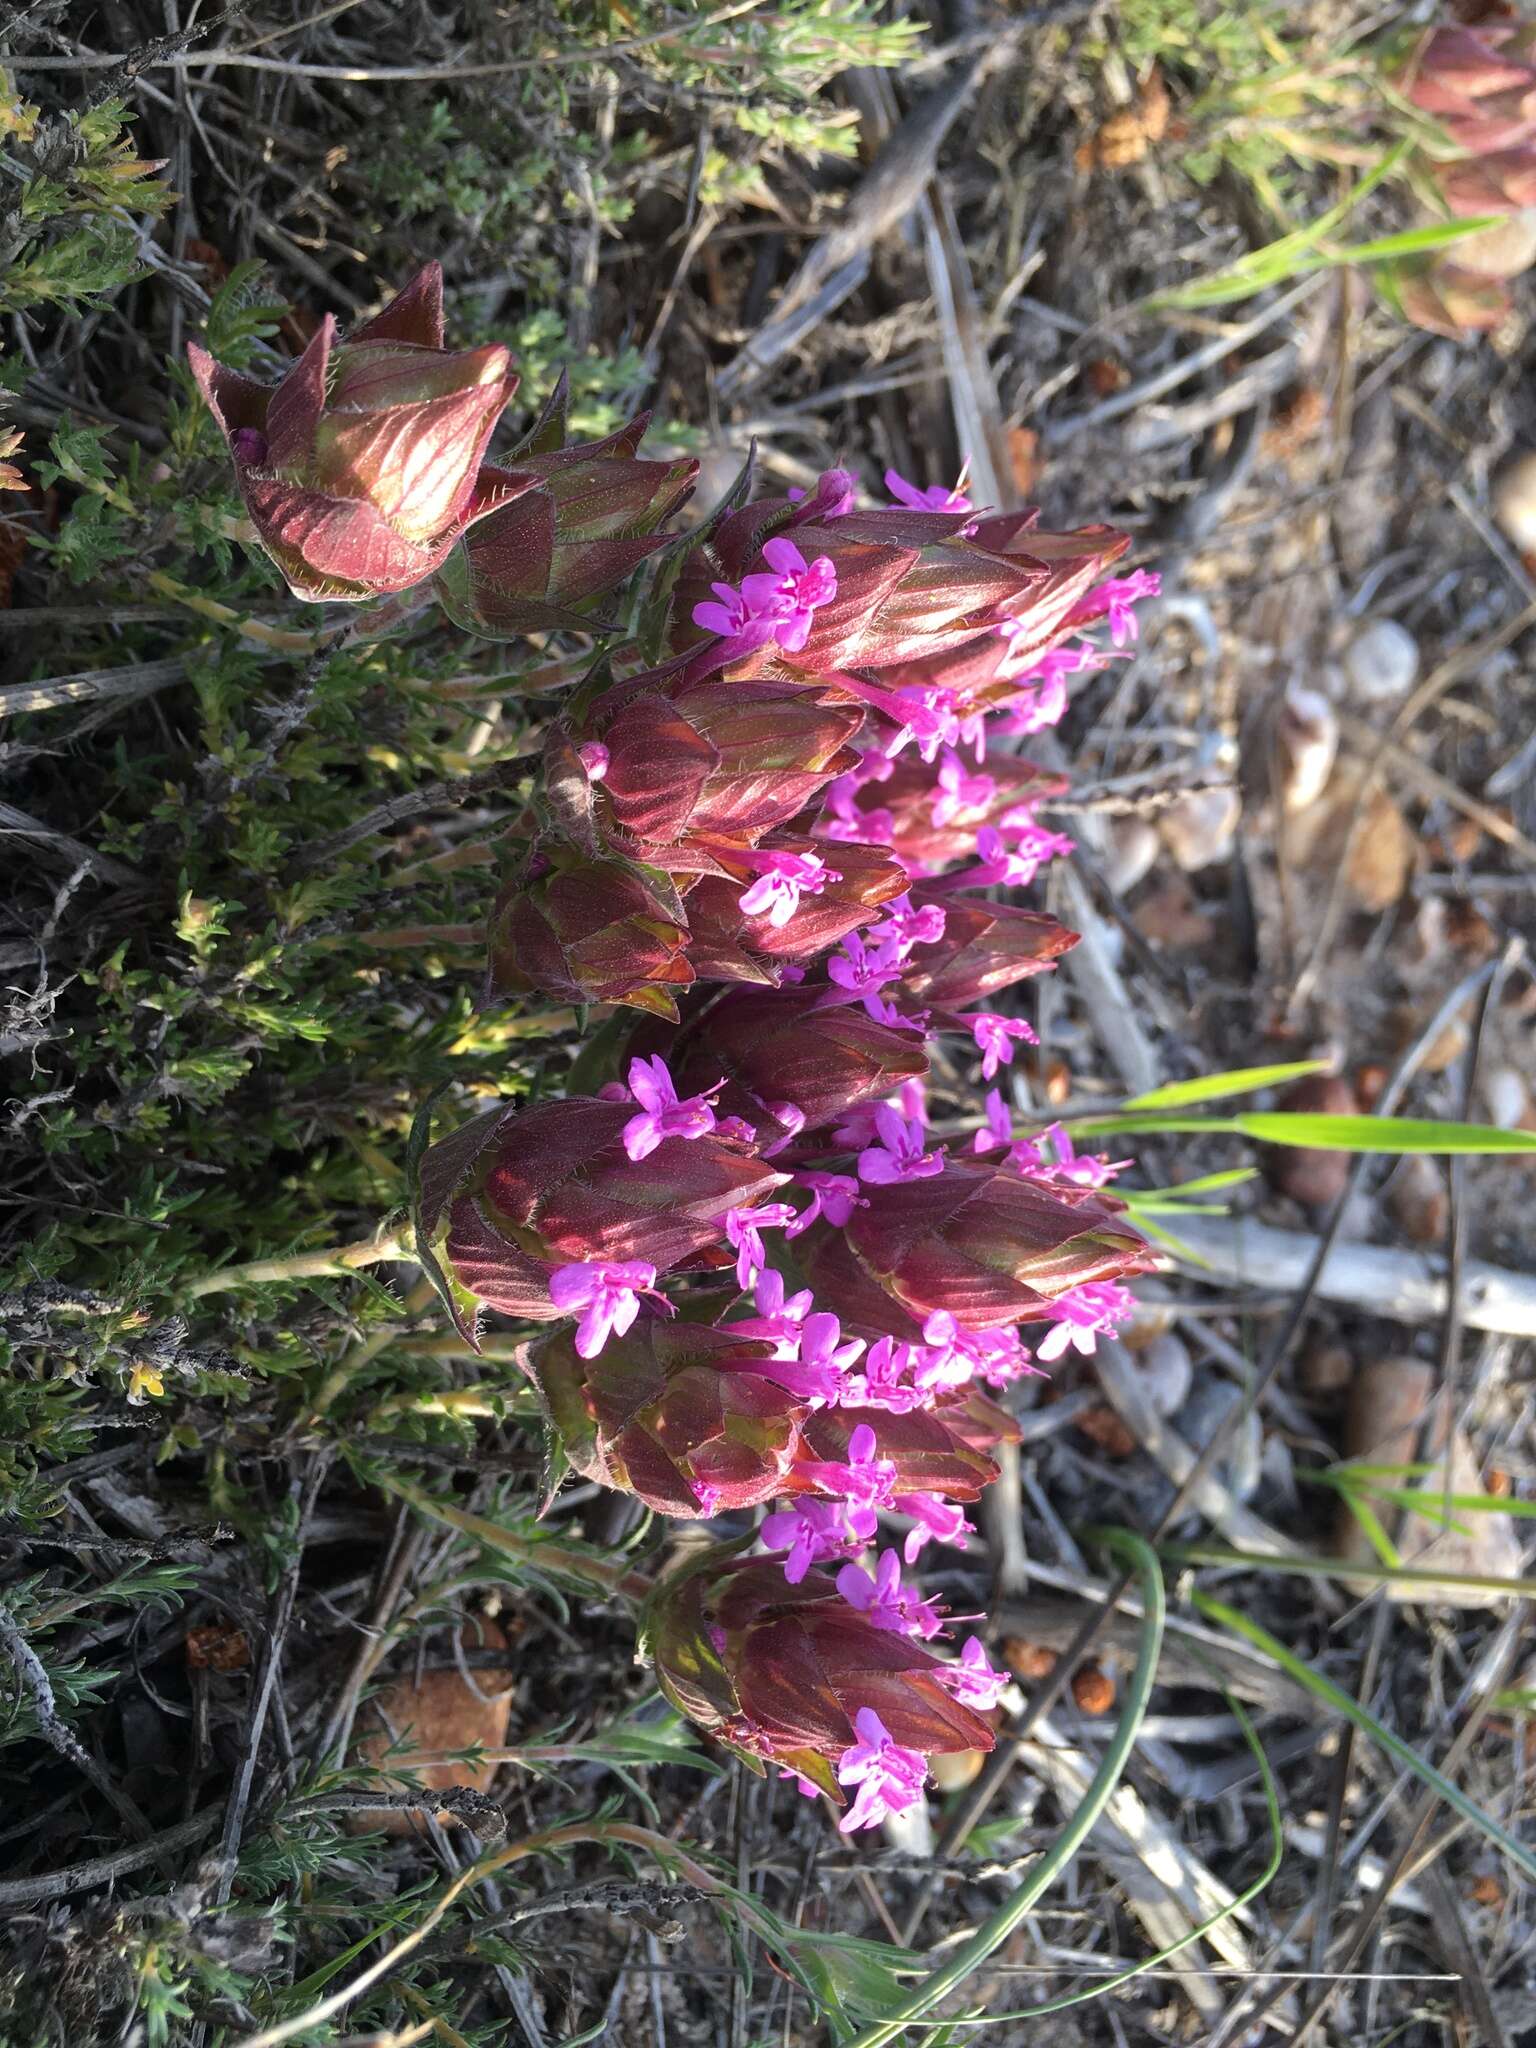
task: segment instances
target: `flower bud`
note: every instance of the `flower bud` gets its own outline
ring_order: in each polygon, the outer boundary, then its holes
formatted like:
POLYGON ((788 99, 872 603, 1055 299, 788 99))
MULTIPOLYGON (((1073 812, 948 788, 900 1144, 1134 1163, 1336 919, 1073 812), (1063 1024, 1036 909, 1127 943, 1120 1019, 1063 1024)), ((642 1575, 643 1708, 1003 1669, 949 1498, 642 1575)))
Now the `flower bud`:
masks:
POLYGON ((1002 604, 1003 621, 986 636, 957 648, 922 652, 885 680, 895 689, 938 687, 952 691, 962 703, 978 708, 1006 697, 1017 686, 1014 681, 1075 629, 1074 615, 1100 576, 1128 550, 1129 536, 1109 526, 1094 526, 1058 534, 1039 530, 1037 511, 1029 511, 985 517, 977 522, 970 543, 1010 566, 1022 584, 1021 593, 1002 604))
POLYGON ((550 1275, 559 1266, 597 1261, 643 1261, 663 1273, 724 1245, 726 1212, 764 1200, 784 1178, 733 1140, 713 1134, 665 1141, 639 1163, 625 1149, 624 1132, 634 1113, 634 1103, 574 1097, 533 1106, 493 1111, 428 1148, 421 1162, 416 1208, 418 1241, 428 1248, 441 1238, 441 1256, 459 1292, 453 1312, 467 1336, 464 1296, 516 1317, 547 1321, 566 1313, 550 1297, 550 1275))
POLYGON ((494 426, 516 386, 505 348, 496 345, 461 351, 443 350, 441 267, 429 263, 374 320, 340 343, 330 316, 277 386, 266 387, 189 344, 190 368, 228 441, 240 490, 260 542, 300 598, 356 602, 412 587, 435 573, 470 526, 531 486, 532 481, 480 467, 494 426))
POLYGON ((879 907, 905 892, 910 882, 905 870, 882 849, 861 845, 840 845, 779 833, 760 853, 792 853, 825 864, 815 893, 799 893, 781 922, 772 910, 751 916, 743 906, 753 875, 762 871, 754 867, 739 875, 703 877, 689 888, 685 900, 690 932, 688 958, 698 979, 777 983, 776 962, 809 960, 868 922, 879 907))
POLYGON ((914 905, 940 904, 945 914, 945 930, 940 940, 918 945, 895 991, 900 1001, 939 1011, 956 1011, 1045 970, 1078 942, 1078 935, 1049 915, 922 886, 911 891, 914 905))
POLYGON ((748 846, 795 817, 857 757, 846 746, 864 720, 859 708, 829 703, 815 689, 769 681, 727 681, 716 675, 692 683, 675 665, 603 693, 581 724, 580 741, 600 743, 607 751, 606 767, 593 795, 594 819, 617 843, 645 858, 673 865, 664 852, 685 844, 748 846))
MULTIPOLYGON (((878 669, 964 645, 991 631, 995 620, 1037 580, 1041 572, 1008 562, 958 537, 970 514, 895 510, 850 513, 821 525, 795 525, 793 540, 806 557, 831 563, 836 594, 815 606, 803 639, 791 652, 771 638, 732 661, 733 673, 767 675, 791 670, 814 675, 847 668, 878 669)), ((733 586, 761 569, 763 544, 785 523, 785 501, 762 500, 726 517, 705 545, 686 558, 674 592, 673 641, 678 649, 698 650, 707 660, 715 643, 701 640, 692 622, 695 603, 706 602, 721 574, 733 586)))
POLYGON ((503 885, 492 908, 489 929, 488 997, 494 1000, 531 991, 576 1004, 603 1002, 627 1005, 676 1019, 676 993, 695 980, 686 956, 689 925, 669 876, 615 857, 594 857, 558 839, 537 842, 520 870, 503 885))
POLYGON ((835 1120, 853 1105, 887 1097, 906 1081, 926 1076, 929 1057, 921 1034, 877 1022, 856 1006, 820 1008, 821 991, 811 988, 786 988, 775 991, 739 990, 726 995, 683 1031, 669 1057, 681 1087, 692 1088, 727 1079, 719 1107, 757 1124, 761 1138, 768 1105, 792 1104, 811 1132, 835 1120))
POLYGON ((622 588, 642 562, 666 544, 668 536, 658 531, 691 495, 699 466, 692 458, 655 462, 638 460, 637 451, 651 418, 646 412, 601 442, 516 453, 510 473, 521 487, 516 497, 474 527, 441 567, 435 586, 440 603, 456 624, 487 638, 509 638, 536 631, 593 629, 592 606, 622 588))
POLYGON ((579 1356, 570 1332, 557 1332, 531 1347, 526 1365, 572 1465, 582 1476, 636 1496, 658 1512, 690 1518, 758 1505, 784 1490, 784 1476, 799 1448, 805 1405, 771 1378, 773 1346, 695 1323, 645 1320, 590 1360, 579 1356))
MULTIPOLYGON (((1007 1171, 948 1164, 939 1176, 863 1186, 866 1205, 854 1211, 842 1233, 858 1268, 918 1324, 942 1310, 967 1330, 981 1331, 1044 1316, 1051 1301, 1075 1286, 1151 1270, 1156 1261, 1150 1247, 1123 1220, 1123 1206, 1101 1194, 1050 1191, 1007 1171)), ((857 1305, 831 1290, 824 1227, 819 1225, 807 1237, 801 1263, 819 1298, 836 1299, 844 1325, 862 1330, 874 1313, 867 1293, 857 1305)), ((898 1321, 890 1334, 906 1335, 906 1323, 898 1321)))
POLYGON ((647 1645, 663 1692, 681 1712, 753 1764, 778 1763, 842 1801, 836 1766, 859 1738, 855 1717, 872 1709, 895 1742, 924 1756, 994 1746, 991 1724, 951 1696, 935 1675, 945 1667, 910 1637, 875 1625, 841 1596, 829 1575, 816 1569, 791 1586, 776 1559, 736 1558, 718 1547, 660 1581, 646 1614, 647 1645))
POLYGON ((897 1495, 931 1491, 956 1500, 972 1501, 999 1476, 995 1461, 971 1443, 968 1434, 951 1425, 944 1410, 915 1408, 906 1412, 841 1406, 817 1411, 804 1421, 800 1451, 780 1490, 788 1494, 807 1493, 833 1498, 843 1498, 841 1488, 818 1477, 818 1465, 838 1469, 847 1463, 853 1433, 864 1423, 876 1432, 879 1458, 894 1467, 893 1490, 897 1495))

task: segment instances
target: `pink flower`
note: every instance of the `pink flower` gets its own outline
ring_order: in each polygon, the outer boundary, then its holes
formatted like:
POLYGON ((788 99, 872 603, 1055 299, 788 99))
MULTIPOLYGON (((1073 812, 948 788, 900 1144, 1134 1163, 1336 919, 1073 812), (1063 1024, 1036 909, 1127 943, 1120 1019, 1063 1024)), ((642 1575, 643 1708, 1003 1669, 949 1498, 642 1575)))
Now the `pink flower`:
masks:
POLYGON ((1080 627, 1107 616, 1113 643, 1117 648, 1137 639, 1139 630, 1133 607, 1139 599, 1157 597, 1162 589, 1158 573, 1139 569, 1124 577, 1110 578, 1088 594, 1069 616, 1068 626, 1080 627))
POLYGON ((894 758, 915 740, 920 757, 926 762, 933 762, 942 747, 956 745, 962 737, 962 726, 957 707, 958 699, 953 691, 937 684, 898 690, 890 700, 887 715, 893 718, 897 729, 886 743, 886 752, 894 758))
POLYGON ((1062 835, 1033 826, 1022 830, 1013 848, 1009 847, 998 829, 987 825, 977 833, 977 848, 981 865, 965 874, 966 884, 972 886, 994 885, 1026 887, 1034 881, 1041 865, 1072 851, 1074 842, 1062 835))
POLYGON ((839 1383, 844 1372, 865 1351, 865 1342, 861 1339, 842 1340, 839 1318, 835 1314, 818 1311, 807 1316, 803 1324, 798 1354, 802 1363, 835 1371, 839 1383))
POLYGON ((1110 1161, 1106 1155, 1077 1155, 1069 1133, 1058 1123, 1047 1127, 1037 1139, 1022 1141, 1011 1148, 1008 1163, 1027 1176, 1048 1185, 1065 1184, 1091 1189, 1104 1187, 1133 1162, 1129 1160, 1110 1161), (1049 1144, 1051 1153, 1044 1149, 1049 1144))
POLYGON ((760 1233, 765 1228, 782 1227, 794 1221, 797 1213, 787 1202, 774 1202, 751 1208, 733 1208, 728 1211, 725 1219, 727 1240, 737 1250, 736 1277, 742 1289, 752 1287, 768 1261, 760 1233))
POLYGON ((943 1146, 930 1153, 924 1150, 925 1128, 920 1122, 906 1120, 886 1104, 876 1110, 875 1120, 880 1144, 860 1153, 857 1164, 859 1177, 862 1182, 880 1185, 936 1176, 944 1171, 943 1146))
POLYGON ((1009 1327, 987 1331, 972 1331, 962 1328, 948 1311, 935 1311, 924 1324, 924 1335, 929 1347, 915 1372, 919 1385, 925 1388, 951 1388, 965 1385, 979 1375, 996 1388, 1028 1375, 1041 1376, 1031 1362, 1031 1354, 1023 1345, 1017 1328, 1009 1327))
POLYGON ((869 927, 867 936, 881 945, 894 948, 896 956, 903 964, 917 945, 936 943, 944 937, 946 915, 942 906, 930 903, 915 909, 908 894, 894 900, 886 909, 886 916, 881 922, 869 927))
POLYGON ((906 1413, 929 1404, 930 1396, 910 1381, 909 1376, 924 1361, 923 1347, 904 1343, 887 1336, 876 1340, 866 1355, 864 1373, 847 1375, 842 1398, 844 1405, 862 1408, 879 1407, 893 1413, 906 1413))
POLYGON ((580 745, 577 750, 589 779, 594 782, 602 780, 608 772, 611 757, 609 748, 601 742, 589 741, 580 745))
POLYGON ((887 943, 870 950, 856 931, 844 937, 841 952, 832 956, 827 963, 828 978, 846 994, 831 1001, 861 999, 868 1014, 877 1022, 889 1022, 890 1006, 881 999, 879 992, 892 981, 900 977, 902 965, 893 946, 887 943))
POLYGON ((777 929, 786 926, 797 911, 802 894, 818 895, 827 883, 842 880, 840 873, 827 869, 823 859, 813 854, 801 855, 790 852, 768 851, 753 855, 761 868, 758 877, 738 899, 738 907, 747 916, 766 916, 770 925, 777 929))
POLYGON ((804 1579, 812 1564, 859 1553, 879 1526, 874 1511, 847 1502, 804 1499, 791 1508, 767 1516, 759 1529, 760 1538, 770 1550, 788 1549, 783 1575, 790 1584, 798 1584, 804 1579))
POLYGON ((831 558, 823 555, 810 565, 792 541, 781 535, 766 541, 762 551, 772 573, 758 572, 743 578, 742 597, 751 614, 772 619, 771 635, 785 652, 797 652, 805 646, 815 609, 837 596, 837 574, 831 558))
POLYGON ((1012 1142, 1012 1117, 1000 1090, 992 1087, 986 1095, 986 1125, 975 1133, 972 1143, 972 1150, 979 1154, 996 1149, 1009 1147, 1012 1142))
POLYGON ((912 1518, 915 1525, 907 1534, 903 1546, 903 1558, 908 1565, 913 1564, 928 1541, 936 1539, 962 1549, 966 1547, 964 1538, 975 1531, 958 1505, 931 1493, 915 1493, 894 1497, 892 1507, 912 1518))
POLYGON ((772 1142, 761 1147, 759 1157, 770 1158, 785 1150, 806 1126, 806 1114, 793 1104, 786 1102, 772 1102, 765 1105, 769 1115, 782 1127, 782 1135, 772 1142))
POLYGON ((943 1624, 938 1609, 903 1588, 901 1581, 901 1561, 893 1548, 881 1552, 874 1577, 855 1563, 845 1564, 836 1576, 837 1590, 878 1629, 931 1640, 943 1624))
POLYGON ((914 1077, 902 1083, 896 1092, 896 1105, 900 1113, 909 1123, 925 1128, 928 1122, 927 1097, 926 1083, 922 1078, 914 1077))
POLYGON ((953 488, 939 485, 922 488, 913 485, 892 469, 887 469, 884 475, 885 487, 892 497, 909 509, 948 512, 972 510, 972 502, 965 492, 969 464, 968 460, 963 466, 959 478, 953 488))
POLYGON ((711 584, 716 600, 696 603, 692 612, 693 623, 727 640, 735 654, 742 655, 767 643, 775 635, 775 621, 773 617, 754 608, 742 592, 725 583, 717 581, 711 584))
POLYGON ((1005 715, 997 721, 994 730, 1000 734, 1026 737, 1059 724, 1067 708, 1067 694, 1063 677, 1056 675, 1023 690, 1009 700, 1005 715))
POLYGON ((640 1294, 654 1294, 655 1266, 644 1261, 571 1263, 555 1268, 549 1279, 550 1300, 565 1314, 584 1309, 574 1344, 579 1356, 588 1360, 599 1353, 611 1333, 623 1335, 637 1319, 640 1294))
POLYGON ((716 1129, 716 1117, 708 1097, 718 1092, 723 1082, 702 1094, 679 1099, 665 1061, 659 1055, 631 1060, 628 1072, 628 1088, 642 1110, 623 1127, 624 1150, 635 1163, 649 1156, 666 1138, 698 1139, 716 1129))
POLYGON ((778 1773, 780 1782, 793 1782, 801 1796, 814 1798, 819 1796, 821 1788, 811 1780, 793 1768, 782 1768, 778 1773))
POLYGON ((1111 1334, 1135 1313, 1136 1299, 1119 1282, 1085 1282, 1067 1291, 1050 1304, 1051 1329, 1036 1347, 1036 1356, 1043 1360, 1055 1360, 1072 1347, 1086 1357, 1094 1354, 1097 1334, 1111 1334))
POLYGON ((963 1020, 970 1024, 977 1049, 983 1054, 982 1076, 989 1081, 995 1077, 999 1064, 1011 1064, 1015 1039, 1031 1045, 1039 1045, 1038 1036, 1027 1022, 992 1013, 974 1013, 963 1020))
POLYGON ((779 1356, 795 1359, 799 1354, 801 1326, 813 1307, 813 1295, 808 1288, 786 1297, 784 1277, 775 1269, 767 1268, 759 1274, 754 1287, 755 1316, 729 1325, 732 1331, 742 1336, 771 1342, 779 1347, 779 1356))
POLYGON ((854 1428, 849 1439, 847 1461, 806 1461, 797 1468, 804 1477, 824 1490, 866 1510, 891 1505, 896 1473, 895 1464, 878 1456, 878 1444, 873 1427, 862 1423, 854 1428))
POLYGON ((962 1703, 984 1713, 996 1706, 1009 1681, 1008 1674, 991 1667, 981 1638, 971 1635, 964 1645, 958 1662, 945 1665, 932 1674, 936 1681, 962 1703))
POLYGON ((964 811, 985 806, 996 790, 996 780, 985 773, 969 773, 960 758, 951 750, 946 750, 937 777, 939 789, 931 801, 931 818, 935 827, 942 827, 964 811))
POLYGON ((795 1176, 796 1185, 811 1189, 812 1201, 787 1229, 786 1235, 791 1238, 798 1236, 821 1216, 833 1227, 844 1228, 857 1207, 867 1206, 867 1202, 858 1195, 858 1182, 850 1176, 829 1172, 803 1172, 795 1176))
POLYGON ((839 1823, 839 1831, 847 1834, 879 1823, 890 1814, 906 1811, 921 1800, 927 1775, 927 1760, 921 1752, 896 1745, 875 1710, 865 1707, 856 1713, 854 1724, 859 1740, 840 1755, 836 1774, 840 1784, 860 1787, 854 1801, 839 1823))

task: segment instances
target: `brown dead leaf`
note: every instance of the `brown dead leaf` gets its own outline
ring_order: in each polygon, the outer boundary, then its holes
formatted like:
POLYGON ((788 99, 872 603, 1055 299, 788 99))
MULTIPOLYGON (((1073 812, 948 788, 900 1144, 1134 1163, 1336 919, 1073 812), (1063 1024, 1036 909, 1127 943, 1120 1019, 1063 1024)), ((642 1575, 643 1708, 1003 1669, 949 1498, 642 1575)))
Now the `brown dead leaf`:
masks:
POLYGON ((1099 128, 1091 140, 1078 148, 1074 160, 1078 171, 1123 169, 1143 160, 1152 144, 1162 140, 1168 129, 1171 102, 1159 69, 1154 63, 1140 84, 1135 102, 1111 115, 1099 128))
MULTIPOLYGON (((427 1788, 466 1786, 486 1794, 500 1765, 415 1764, 412 1758, 479 1747, 495 1750, 506 1743, 514 1674, 508 1666, 469 1666, 474 1690, 456 1667, 400 1677, 380 1690, 362 1711, 364 1731, 356 1746, 357 1761, 367 1766, 388 1759, 389 1770, 408 1770, 427 1788), (391 1752, 393 1744, 404 1736, 409 1746, 391 1752)), ((369 1809, 348 1817, 353 1830, 404 1836, 416 1831, 418 1823, 411 1811, 369 1809)), ((462 1651, 504 1651, 509 1646, 502 1628, 487 1618, 465 1623, 459 1638, 462 1651)))

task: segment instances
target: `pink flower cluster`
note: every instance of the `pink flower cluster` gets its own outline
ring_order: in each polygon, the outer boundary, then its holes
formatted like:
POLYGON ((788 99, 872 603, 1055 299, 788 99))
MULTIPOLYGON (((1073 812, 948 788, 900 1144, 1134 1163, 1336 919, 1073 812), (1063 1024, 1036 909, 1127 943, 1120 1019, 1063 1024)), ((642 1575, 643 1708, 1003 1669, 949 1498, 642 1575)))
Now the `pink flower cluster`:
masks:
POLYGON ((1103 529, 1063 537, 975 510, 964 485, 919 487, 889 473, 890 507, 860 509, 851 477, 833 470, 808 494, 739 507, 687 559, 674 591, 674 657, 660 669, 622 675, 551 739, 549 785, 570 839, 546 844, 505 896, 503 987, 537 986, 646 1012, 611 1079, 561 1138, 558 1103, 505 1119, 482 1167, 461 1169, 444 1201, 447 1259, 462 1289, 527 1318, 576 1321, 535 1348, 534 1376, 576 1468, 677 1515, 769 1509, 758 1532, 785 1598, 834 1646, 839 1612, 875 1638, 901 1638, 927 1749, 907 1740, 892 1700, 847 1676, 846 1739, 819 1736, 812 1760, 756 1705, 754 1656, 770 1656, 763 1574, 753 1577, 752 1626, 718 1626, 738 1708, 689 1704, 746 1754, 778 1758, 801 1786, 850 1792, 843 1829, 865 1828, 921 1798, 929 1751, 962 1726, 978 1742, 1004 1683, 977 1637, 943 1660, 944 1613, 903 1578, 930 1543, 965 1546, 968 1508, 997 1470, 989 1452, 1016 1428, 995 1395, 1121 1323, 1134 1306, 1123 1282, 1151 1261, 1108 1186, 1126 1162, 1079 1155, 1063 1127, 1016 1136, 1002 1089, 990 1085, 984 1125, 967 1145, 935 1142, 925 1087, 933 1041, 952 1033, 987 1086, 1037 1038, 1006 995, 1074 942, 1056 921, 1011 899, 1072 845, 1039 816, 1061 781, 989 738, 1041 729, 1061 716, 1072 676, 1089 672, 1135 636, 1134 603, 1157 590, 1149 575, 1103 576, 1123 544, 1103 529), (520 1137, 543 1116, 536 1153, 520 1137))

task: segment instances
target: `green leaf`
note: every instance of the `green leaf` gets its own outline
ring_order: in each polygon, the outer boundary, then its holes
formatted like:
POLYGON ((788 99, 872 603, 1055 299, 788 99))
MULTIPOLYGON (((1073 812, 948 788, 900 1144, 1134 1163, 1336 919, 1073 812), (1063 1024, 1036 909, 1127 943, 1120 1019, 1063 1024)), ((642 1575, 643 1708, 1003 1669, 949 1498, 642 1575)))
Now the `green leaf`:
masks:
POLYGON ((1226 1118, 1166 1117, 1154 1112, 1132 1112, 1073 1119, 1068 1126, 1075 1138, 1142 1132, 1240 1135, 1264 1143, 1369 1154, 1526 1155, 1536 1152, 1536 1133, 1482 1125, 1419 1119, 1289 1112, 1245 1112, 1226 1118))
POLYGON ((1167 1084, 1130 1100, 1123 1105, 1127 1110, 1146 1110, 1183 1107, 1190 1104, 1252 1092, 1299 1078, 1329 1071, 1332 1062, 1325 1060, 1306 1060, 1239 1069, 1167 1084))

